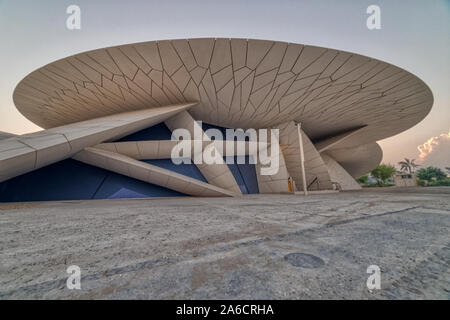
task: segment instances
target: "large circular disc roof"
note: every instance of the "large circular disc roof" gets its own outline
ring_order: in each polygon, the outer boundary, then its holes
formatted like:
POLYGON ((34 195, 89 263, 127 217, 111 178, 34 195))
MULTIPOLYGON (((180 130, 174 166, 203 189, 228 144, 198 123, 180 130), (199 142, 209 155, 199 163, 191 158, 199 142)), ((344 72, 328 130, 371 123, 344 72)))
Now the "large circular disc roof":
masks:
POLYGON ((348 130, 365 126, 358 133, 345 141, 347 147, 373 142, 399 133, 415 125, 427 115, 433 103, 432 93, 426 84, 416 76, 391 64, 357 54, 337 50, 299 44, 261 40, 201 38, 144 42, 100 49, 82 53, 53 62, 29 74, 17 85, 13 96, 16 107, 27 118, 44 129, 121 112, 187 102, 200 102, 189 111, 196 118, 212 124, 227 127, 255 128, 270 127, 289 120, 301 121, 303 129, 313 140, 323 138, 348 130))

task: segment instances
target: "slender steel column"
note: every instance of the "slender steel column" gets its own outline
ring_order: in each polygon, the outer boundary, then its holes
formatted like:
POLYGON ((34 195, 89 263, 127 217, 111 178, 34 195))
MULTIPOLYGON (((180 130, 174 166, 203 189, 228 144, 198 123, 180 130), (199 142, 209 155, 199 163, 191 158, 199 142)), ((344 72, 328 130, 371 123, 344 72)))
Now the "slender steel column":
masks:
POLYGON ((305 171, 304 160, 304 156, 303 143, 301 131, 301 124, 299 121, 297 124, 296 122, 299 140, 300 154, 301 166, 302 176, 302 180, 304 195, 306 196, 308 193, 307 189, 305 171))

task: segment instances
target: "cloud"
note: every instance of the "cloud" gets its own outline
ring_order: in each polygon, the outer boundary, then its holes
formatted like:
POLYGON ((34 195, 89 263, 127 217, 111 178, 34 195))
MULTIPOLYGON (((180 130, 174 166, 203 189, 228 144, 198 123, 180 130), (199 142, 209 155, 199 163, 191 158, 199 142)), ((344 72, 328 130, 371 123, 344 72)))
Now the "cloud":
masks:
POLYGON ((417 162, 424 166, 433 166, 443 168, 450 167, 450 130, 449 133, 443 133, 438 136, 432 137, 422 144, 417 147, 420 154, 417 162))

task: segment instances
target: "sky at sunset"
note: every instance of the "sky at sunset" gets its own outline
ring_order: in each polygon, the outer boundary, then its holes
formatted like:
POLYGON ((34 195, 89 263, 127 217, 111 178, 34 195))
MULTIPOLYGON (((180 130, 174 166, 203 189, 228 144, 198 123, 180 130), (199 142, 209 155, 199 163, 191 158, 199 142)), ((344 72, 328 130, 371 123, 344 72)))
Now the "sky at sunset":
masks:
POLYGON ((266 1, 225 0, 155 1, 74 0, 66 1, 43 0, 37 1, 13 0, 0 0, 0 131, 21 134, 41 130, 16 111, 12 98, 13 91, 18 82, 32 71, 52 61, 84 51, 115 45, 153 40, 204 37, 225 37, 267 39, 321 46, 358 53, 394 64, 418 76, 431 88, 434 98, 434 105, 429 115, 416 126, 396 136, 379 141, 384 153, 383 161, 395 164, 405 157, 414 158, 423 165, 450 167, 450 1, 428 0, 407 1, 323 0, 310 1, 290 0, 266 1), (81 30, 70 31, 66 27, 66 7, 76 3, 81 9, 81 30), (366 8, 374 3, 381 8, 381 30, 369 30, 366 26, 366 8))

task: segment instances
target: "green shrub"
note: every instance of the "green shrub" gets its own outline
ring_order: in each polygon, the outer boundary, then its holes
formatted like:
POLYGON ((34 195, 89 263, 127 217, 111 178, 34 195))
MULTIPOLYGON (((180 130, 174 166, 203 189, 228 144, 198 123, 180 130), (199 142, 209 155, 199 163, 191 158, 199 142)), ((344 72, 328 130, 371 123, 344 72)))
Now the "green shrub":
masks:
POLYGON ((437 180, 433 180, 429 181, 420 179, 417 179, 417 184, 420 186, 426 187, 441 186, 450 186, 450 178, 444 178, 446 179, 437 180))
POLYGON ((426 180, 417 179, 417 183, 418 185, 423 187, 427 186, 427 184, 426 180))
POLYGON ((431 181, 429 184, 428 182, 428 186, 450 186, 450 178, 446 178, 444 179, 439 180, 435 181, 431 181))
POLYGON ((375 169, 371 171, 371 174, 377 181, 378 186, 384 186, 387 184, 387 180, 393 177, 393 176, 396 172, 396 171, 395 167, 389 164, 380 164, 382 165, 378 165, 375 169))
POLYGON ((368 175, 366 175, 359 177, 357 180, 358 182, 362 184, 366 184, 368 180, 368 175))
POLYGON ((446 179, 446 175, 442 169, 434 167, 429 166, 431 167, 423 168, 417 171, 416 175, 419 179, 428 181, 430 182, 434 180, 444 180, 446 179))

